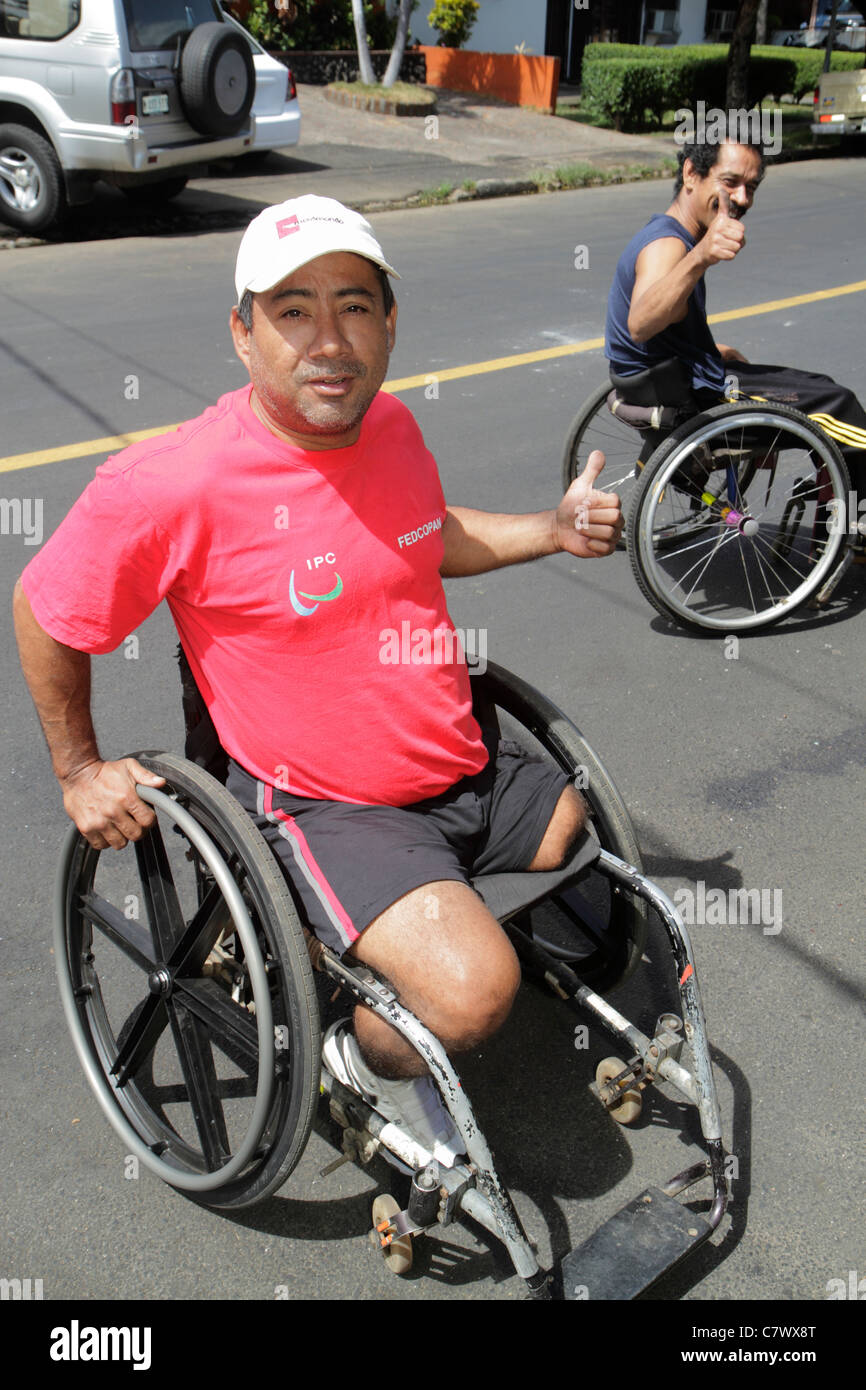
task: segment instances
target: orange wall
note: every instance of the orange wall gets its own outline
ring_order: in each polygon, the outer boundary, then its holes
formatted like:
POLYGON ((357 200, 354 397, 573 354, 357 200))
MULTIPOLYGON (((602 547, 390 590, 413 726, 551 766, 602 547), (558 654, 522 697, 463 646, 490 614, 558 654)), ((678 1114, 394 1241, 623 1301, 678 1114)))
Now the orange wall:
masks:
POLYGON ((551 113, 555 108, 559 78, 560 58, 533 55, 480 53, 464 50, 421 45, 426 61, 427 85, 458 91, 483 93, 517 105, 534 107, 551 113))

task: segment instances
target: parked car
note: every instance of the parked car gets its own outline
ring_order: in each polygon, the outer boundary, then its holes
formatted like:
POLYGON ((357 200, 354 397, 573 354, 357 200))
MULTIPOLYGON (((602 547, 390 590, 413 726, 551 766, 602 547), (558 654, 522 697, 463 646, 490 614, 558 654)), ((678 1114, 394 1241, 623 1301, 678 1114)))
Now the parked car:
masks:
POLYGON ((851 144, 866 143, 866 70, 822 73, 813 98, 813 120, 810 127, 814 136, 857 136, 861 138, 851 144))
MULTIPOLYGON (((837 9, 836 22, 837 29, 841 29, 864 26, 864 17, 849 0, 842 0, 837 9)), ((816 28, 829 28, 831 16, 831 10, 829 6, 826 11, 818 15, 816 22, 816 28)))
POLYGON ((58 227, 69 205, 87 201, 97 180, 108 181, 132 196, 155 200, 176 196, 196 170, 217 160, 296 144, 300 134, 300 110, 290 69, 270 57, 215 0, 0 0, 0 221, 37 234, 58 227))

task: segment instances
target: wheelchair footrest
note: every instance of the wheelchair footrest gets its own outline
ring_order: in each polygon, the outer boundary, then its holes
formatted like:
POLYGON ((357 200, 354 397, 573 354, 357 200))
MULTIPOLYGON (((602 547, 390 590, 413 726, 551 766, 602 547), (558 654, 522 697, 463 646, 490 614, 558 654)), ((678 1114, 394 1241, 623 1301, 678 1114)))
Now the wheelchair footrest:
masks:
POLYGON ((581 1245, 571 1252, 562 1262, 563 1297, 567 1300, 632 1300, 647 1289, 709 1237, 712 1228, 703 1216, 695 1214, 657 1188, 650 1187, 612 1217, 581 1245))

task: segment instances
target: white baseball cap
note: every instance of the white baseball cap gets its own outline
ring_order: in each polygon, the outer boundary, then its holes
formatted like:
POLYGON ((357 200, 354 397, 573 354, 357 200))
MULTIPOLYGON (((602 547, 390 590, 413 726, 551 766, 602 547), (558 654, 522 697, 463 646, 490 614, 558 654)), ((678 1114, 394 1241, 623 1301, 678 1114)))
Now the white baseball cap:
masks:
POLYGON ((358 213, 345 207, 336 200, 316 195, 304 195, 264 209, 249 225, 242 239, 236 262, 235 282, 238 303, 247 290, 256 293, 270 289, 296 270, 320 256, 334 252, 350 252, 365 257, 399 280, 399 275, 386 260, 368 222, 358 213))

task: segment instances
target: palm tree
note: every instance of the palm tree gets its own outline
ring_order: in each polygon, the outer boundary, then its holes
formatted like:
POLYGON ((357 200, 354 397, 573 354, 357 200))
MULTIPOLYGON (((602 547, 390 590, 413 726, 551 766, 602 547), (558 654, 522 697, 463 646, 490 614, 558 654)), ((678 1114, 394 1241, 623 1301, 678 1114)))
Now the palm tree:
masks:
POLYGON ((374 85, 376 81, 369 50, 363 6, 363 0, 352 0, 352 11, 358 51, 360 80, 365 84, 374 85))
MULTIPOLYGON (((407 42, 412 0, 400 0, 396 34, 388 65, 381 85, 386 88, 391 87, 398 78, 407 42)), ((374 85, 376 81, 369 50, 363 7, 363 0, 352 0, 352 10, 358 50, 360 80, 364 83, 374 85)))
POLYGON ((382 84, 386 88, 392 86, 399 76, 408 36, 412 0, 400 0, 400 4, 395 39, 387 69, 384 76, 382 84))

